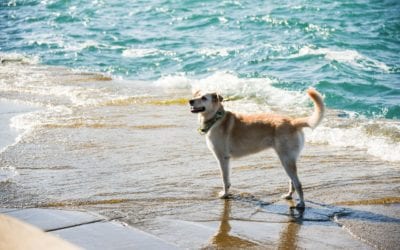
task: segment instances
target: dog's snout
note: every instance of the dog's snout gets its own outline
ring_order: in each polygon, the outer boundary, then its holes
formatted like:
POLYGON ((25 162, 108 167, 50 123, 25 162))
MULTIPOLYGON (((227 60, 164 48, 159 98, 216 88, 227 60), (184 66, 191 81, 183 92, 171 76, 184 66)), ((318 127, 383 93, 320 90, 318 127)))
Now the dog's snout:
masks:
POLYGON ((194 100, 189 100, 189 104, 193 106, 194 104, 194 100))

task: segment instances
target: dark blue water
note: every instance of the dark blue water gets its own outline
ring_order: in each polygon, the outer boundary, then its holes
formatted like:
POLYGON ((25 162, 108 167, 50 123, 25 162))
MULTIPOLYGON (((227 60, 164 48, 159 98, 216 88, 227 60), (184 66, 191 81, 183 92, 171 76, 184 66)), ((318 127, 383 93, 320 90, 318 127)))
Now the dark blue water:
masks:
POLYGON ((0 52, 4 54, 16 53, 38 58, 41 64, 64 66, 85 71, 95 71, 104 72, 127 79, 142 80, 152 82, 167 76, 183 76, 189 79, 203 79, 218 72, 229 73, 243 80, 258 78, 272 80, 275 87, 288 90, 303 90, 312 85, 325 94, 327 105, 332 108, 350 111, 369 117, 400 119, 400 2, 396 0, 388 1, 307 1, 303 0, 289 1, 171 1, 154 0, 146 1, 130 1, 114 0, 110 1, 46 0, 5 1, 0 0, 0 52))

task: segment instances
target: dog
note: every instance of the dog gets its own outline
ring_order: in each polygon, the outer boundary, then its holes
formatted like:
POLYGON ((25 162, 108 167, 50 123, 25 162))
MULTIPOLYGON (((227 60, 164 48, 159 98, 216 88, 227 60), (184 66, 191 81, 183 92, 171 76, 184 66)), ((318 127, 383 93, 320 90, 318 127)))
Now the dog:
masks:
POLYGON ((312 115, 308 117, 298 118, 292 118, 284 116, 272 114, 248 114, 248 115, 233 113, 224 109, 222 96, 216 93, 210 93, 202 94, 199 90, 195 93, 193 99, 189 100, 192 113, 198 114, 200 125, 199 132, 205 135, 207 146, 214 155, 218 162, 220 168, 223 181, 223 189, 219 194, 220 198, 229 198, 230 178, 230 170, 229 163, 231 158, 236 158, 259 152, 269 148, 273 148, 277 154, 284 169, 289 177, 289 192, 281 197, 290 200, 295 190, 300 198, 295 208, 304 209, 305 205, 303 194, 302 185, 298 178, 296 162, 304 145, 304 134, 302 130, 305 126, 314 129, 320 123, 323 118, 325 108, 321 94, 311 87, 307 92, 314 104, 314 111, 312 115))

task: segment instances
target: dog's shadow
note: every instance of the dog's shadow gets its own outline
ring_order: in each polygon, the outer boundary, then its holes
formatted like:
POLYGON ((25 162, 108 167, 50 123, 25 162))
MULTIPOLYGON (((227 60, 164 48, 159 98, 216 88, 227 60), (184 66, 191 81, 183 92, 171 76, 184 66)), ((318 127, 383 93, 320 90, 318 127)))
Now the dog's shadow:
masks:
POLYGON ((281 202, 267 202, 250 195, 231 195, 228 200, 241 203, 246 203, 256 207, 258 212, 262 212, 286 216, 293 222, 297 222, 300 223, 305 221, 316 222, 331 221, 336 218, 341 218, 345 217, 351 219, 373 222, 392 223, 396 223, 400 224, 400 219, 377 213, 354 209, 347 207, 343 207, 326 204, 308 200, 306 208, 301 209, 295 208, 293 200, 286 200, 286 205, 281 202))
MULTIPOLYGON (((287 204, 278 203, 278 204, 267 202, 250 195, 243 196, 241 195, 231 195, 229 198, 224 200, 223 210, 220 217, 220 224, 218 230, 211 240, 212 245, 221 249, 233 247, 248 248, 260 244, 252 240, 237 236, 231 233, 232 228, 230 222, 233 218, 231 217, 232 211, 232 206, 235 207, 235 203, 250 205, 254 207, 256 212, 251 215, 258 213, 264 213, 287 216, 287 223, 284 223, 283 230, 280 231, 279 237, 278 248, 293 249, 297 248, 298 233, 304 222, 317 223, 322 222, 326 222, 319 225, 332 225, 332 223, 338 223, 336 219, 345 217, 349 219, 375 222, 400 224, 400 219, 376 213, 348 208, 341 207, 324 204, 311 201, 307 201, 308 206, 304 209, 299 209, 293 208, 295 202, 287 200, 287 204)), ((250 217, 249 221, 253 220, 250 217)))

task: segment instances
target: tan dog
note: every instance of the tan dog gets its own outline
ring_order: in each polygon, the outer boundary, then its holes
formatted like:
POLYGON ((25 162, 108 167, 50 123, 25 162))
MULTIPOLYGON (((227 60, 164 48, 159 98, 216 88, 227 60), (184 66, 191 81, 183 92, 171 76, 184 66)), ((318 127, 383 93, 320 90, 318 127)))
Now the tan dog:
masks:
POLYGON ((324 104, 321 96, 315 89, 309 89, 307 92, 314 103, 314 112, 310 117, 300 118, 291 118, 278 115, 268 114, 242 115, 233 113, 229 111, 225 111, 222 102, 223 98, 219 95, 215 93, 201 94, 200 92, 196 92, 193 99, 189 101, 192 113, 198 113, 201 126, 199 131, 206 135, 206 141, 209 148, 213 153, 218 161, 223 179, 224 189, 220 194, 220 198, 226 198, 229 196, 230 181, 230 175, 229 162, 230 158, 240 157, 261 151, 268 148, 272 148, 276 151, 283 166, 290 179, 289 184, 289 192, 283 196, 286 199, 292 199, 292 195, 295 189, 300 200, 296 207, 303 209, 305 205, 303 195, 302 186, 297 175, 297 169, 296 162, 304 144, 304 135, 302 131, 302 127, 309 127, 314 128, 321 122, 324 112, 324 104))

